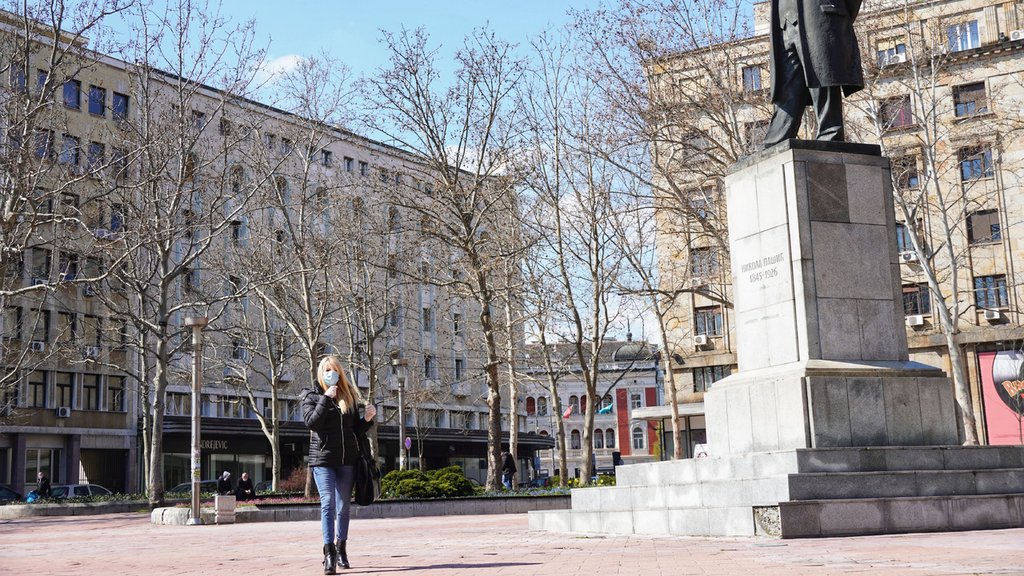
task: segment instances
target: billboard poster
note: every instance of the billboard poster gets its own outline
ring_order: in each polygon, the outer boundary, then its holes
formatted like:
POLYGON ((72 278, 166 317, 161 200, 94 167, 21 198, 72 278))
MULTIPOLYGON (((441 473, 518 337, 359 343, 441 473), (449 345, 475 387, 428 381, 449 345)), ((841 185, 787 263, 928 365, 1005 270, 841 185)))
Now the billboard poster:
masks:
POLYGON ((1024 353, 1018 351, 978 352, 979 371, 981 379, 988 443, 992 445, 1013 445, 1024 444, 1024 387, 1024 353))

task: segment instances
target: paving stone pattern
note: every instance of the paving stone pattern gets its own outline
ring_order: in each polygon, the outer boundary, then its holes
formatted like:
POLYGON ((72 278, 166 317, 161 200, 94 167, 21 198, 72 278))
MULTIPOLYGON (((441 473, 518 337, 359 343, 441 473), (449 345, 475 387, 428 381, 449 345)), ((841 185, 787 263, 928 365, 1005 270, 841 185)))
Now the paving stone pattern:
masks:
MULTIPOLYGON (((601 537, 546 533, 528 530, 526 515, 503 515, 353 520, 349 545, 353 567, 342 574, 461 575, 556 575, 560 576, 629 575, 688 575, 795 576, 817 574, 903 575, 1024 574, 1024 557, 1020 553, 1024 529, 783 541, 758 538, 661 538, 641 536, 601 537)), ((0 575, 82 574, 87 575, 311 575, 323 573, 317 557, 320 547, 319 522, 254 523, 225 526, 154 526, 145 513, 79 517, 46 517, 0 522, 0 575)))

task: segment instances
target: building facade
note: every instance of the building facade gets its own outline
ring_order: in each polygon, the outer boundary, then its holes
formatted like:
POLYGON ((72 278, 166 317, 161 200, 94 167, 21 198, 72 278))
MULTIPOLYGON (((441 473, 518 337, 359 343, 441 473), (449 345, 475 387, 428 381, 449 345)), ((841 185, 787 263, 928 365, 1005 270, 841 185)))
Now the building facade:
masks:
MULTIPOLYGON (((1019 443, 1020 401, 1000 383, 1018 377, 1022 361, 1022 307, 1024 299, 1022 235, 1024 147, 1021 143, 1021 108, 1024 100, 1024 3, 971 0, 866 2, 856 24, 865 70, 866 88, 844 101, 849 140, 878 144, 892 161, 897 228, 895 241, 902 260, 904 305, 911 359, 953 371, 943 324, 948 311, 970 384, 972 407, 983 443, 1019 443)), ((666 198, 658 216, 660 269, 664 289, 685 292, 675 303, 674 344, 666 364, 682 382, 680 399, 686 412, 702 413, 702 392, 734 368, 736 344, 727 302, 731 298, 726 216, 721 187, 725 168, 739 157, 759 149, 773 108, 768 100, 769 2, 755 3, 754 35, 651 64, 651 93, 669 112, 683 100, 678 94, 707 94, 709 85, 724 86, 725 95, 708 102, 708 110, 671 128, 681 139, 656 145, 678 148, 694 165, 722 167, 714 171, 661 163, 656 178, 689 191, 687 199, 666 198), (736 121, 727 126, 714 120, 724 105, 736 121), (699 70, 721 70, 716 76, 699 70), (671 203, 689 203, 682 210, 671 203)), ((664 406, 638 415, 663 420, 667 411, 664 406)), ((813 120, 806 119, 802 137, 813 137, 813 120)))
MULTIPOLYGON (((632 417, 631 411, 662 404, 657 350, 644 341, 605 341, 602 347, 597 366, 597 387, 602 397, 597 403, 592 437, 595 468, 597 474, 613 474, 615 465, 653 461, 663 457, 666 449, 661 429, 657 423, 632 417)), ((574 346, 561 343, 551 345, 552 365, 558 367, 552 372, 545 370, 539 343, 528 345, 526 349, 528 360, 520 391, 525 408, 527 433, 553 439, 558 434, 557 421, 561 419, 566 437, 567 472, 571 478, 579 478, 586 452, 582 445, 586 404, 588 397, 586 386, 574 346), (555 382, 561 410, 557 413, 551 391, 555 382)), ((539 477, 552 477, 559 474, 560 448, 556 441, 554 448, 537 453, 532 466, 539 477)))
MULTIPOLYGON (((162 417, 163 483, 168 488, 189 480, 192 350, 186 316, 208 316, 204 348, 202 477, 209 480, 223 471, 248 472, 255 482, 269 480, 274 460, 267 433, 277 428, 282 477, 303 465, 310 435, 302 423, 298 392, 313 382, 308 358, 338 353, 368 401, 378 404, 377 451, 385 469, 398 467, 400 417, 406 422, 412 466, 461 465, 470 477, 485 480, 488 411, 477 303, 463 292, 445 287, 465 274, 458 258, 433 239, 428 207, 441 192, 423 159, 355 134, 326 120, 286 112, 208 85, 85 50, 82 43, 59 48, 69 64, 50 70, 55 45, 43 34, 26 39, 10 26, 3 30, 5 165, 14 193, 28 197, 17 222, 31 224, 30 239, 15 245, 4 275, 3 351, 6 364, 0 420, 0 482, 26 492, 41 470, 55 483, 93 482, 124 493, 142 491, 154 412, 162 417), (316 329, 315 342, 303 341, 305 320, 316 329), (153 264, 150 277, 139 271, 153 264)), ((552 442, 534 435, 519 440, 525 457, 552 442)))

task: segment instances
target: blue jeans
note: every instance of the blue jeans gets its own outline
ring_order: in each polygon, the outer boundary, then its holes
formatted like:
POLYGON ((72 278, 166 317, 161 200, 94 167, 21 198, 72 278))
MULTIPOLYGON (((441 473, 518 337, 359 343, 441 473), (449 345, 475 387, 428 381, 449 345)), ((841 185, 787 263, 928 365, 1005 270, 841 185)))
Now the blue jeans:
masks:
POLYGON ((512 473, 502 473, 502 481, 504 488, 510 490, 513 488, 512 483, 512 473))
POLYGON ((313 466, 313 476, 319 492, 321 507, 321 525, 324 544, 330 543, 336 540, 347 540, 350 517, 350 506, 354 477, 353 466, 313 466))

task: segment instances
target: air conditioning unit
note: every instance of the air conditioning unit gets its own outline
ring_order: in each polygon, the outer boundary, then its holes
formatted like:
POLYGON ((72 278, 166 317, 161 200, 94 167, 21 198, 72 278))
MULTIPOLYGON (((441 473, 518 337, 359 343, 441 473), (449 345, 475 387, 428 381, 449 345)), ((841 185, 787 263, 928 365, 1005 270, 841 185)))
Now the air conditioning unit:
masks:
POLYGON ((707 284, 706 280, 704 278, 696 277, 690 279, 690 283, 691 287, 698 288, 696 287, 701 287, 707 284))
POLYGON ((98 358, 100 354, 100 347, 96 346, 87 346, 85 349, 85 356, 88 358, 98 358))
POLYGON ((1009 36, 1011 41, 1017 41, 1024 40, 1024 29, 1018 30, 1011 31, 1009 36))
POLYGON ((709 340, 707 335, 694 335, 694 345, 699 347, 707 345, 709 340))
POLYGON ((917 262, 918 258, 917 253, 913 251, 905 251, 900 253, 900 258, 901 262, 906 263, 917 262))
POLYGON ((71 407, 58 407, 56 410, 56 414, 58 418, 67 418, 71 416, 71 407))
POLYGON ((925 321, 925 317, 922 315, 907 315, 906 318, 906 325, 909 327, 919 327, 924 325, 925 321))
POLYGON ((984 319, 991 322, 1001 321, 1003 317, 1001 311, 997 310, 993 310, 986 309, 984 312, 984 319))
POLYGON ((96 293, 96 287, 88 285, 83 287, 82 291, 83 297, 93 297, 96 293))
POLYGON ((33 277, 31 281, 31 285, 33 286, 40 285, 44 285, 48 282, 45 278, 33 277))
POLYGON ((44 341, 37 340, 33 340, 30 344, 30 350, 33 352, 45 352, 46 346, 44 341))
POLYGON ((107 228, 97 228, 93 230, 94 237, 97 239, 106 239, 110 237, 111 233, 107 228))
POLYGON ((884 57, 882 62, 882 66, 888 66, 900 63, 905 63, 907 60, 907 55, 904 53, 897 53, 895 54, 891 54, 884 57))

